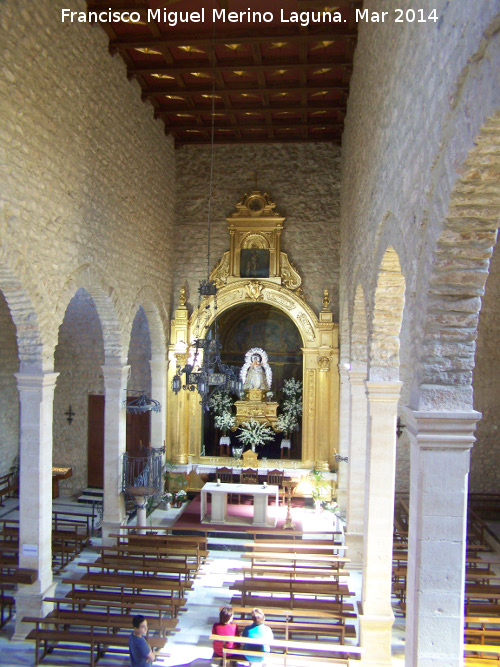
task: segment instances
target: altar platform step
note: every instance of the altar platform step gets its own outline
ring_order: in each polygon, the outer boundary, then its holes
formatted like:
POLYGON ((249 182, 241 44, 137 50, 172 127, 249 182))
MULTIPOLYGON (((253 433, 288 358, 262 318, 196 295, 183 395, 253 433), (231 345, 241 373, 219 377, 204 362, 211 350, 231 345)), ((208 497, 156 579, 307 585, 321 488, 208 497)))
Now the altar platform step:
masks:
POLYGON ((87 487, 82 494, 78 499, 78 503, 90 505, 97 502, 103 503, 103 489, 90 487, 87 487))

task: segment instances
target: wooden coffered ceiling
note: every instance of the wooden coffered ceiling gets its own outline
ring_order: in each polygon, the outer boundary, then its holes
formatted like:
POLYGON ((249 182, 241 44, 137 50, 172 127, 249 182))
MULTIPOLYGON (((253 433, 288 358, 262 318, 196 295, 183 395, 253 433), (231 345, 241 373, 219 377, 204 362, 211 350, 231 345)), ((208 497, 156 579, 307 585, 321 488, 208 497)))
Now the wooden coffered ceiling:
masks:
POLYGON ((100 22, 109 37, 110 52, 119 52, 126 63, 129 77, 138 79, 144 98, 153 104, 156 116, 163 120, 167 134, 172 134, 177 145, 211 143, 212 133, 215 143, 313 142, 323 141, 340 143, 357 36, 355 9, 361 7, 361 0, 216 0, 207 2, 195 0, 87 0, 88 11, 139 12, 142 21, 100 22), (182 21, 187 12, 200 12, 204 9, 204 22, 182 21), (273 21, 253 22, 247 11, 265 13, 273 21), (312 20, 317 17, 323 18, 323 12, 342 18, 341 22, 312 20), (225 11, 226 20, 213 20, 213 9, 225 11), (228 20, 228 12, 238 12, 239 21, 228 20), (293 21, 294 17, 310 21, 309 26, 293 21))

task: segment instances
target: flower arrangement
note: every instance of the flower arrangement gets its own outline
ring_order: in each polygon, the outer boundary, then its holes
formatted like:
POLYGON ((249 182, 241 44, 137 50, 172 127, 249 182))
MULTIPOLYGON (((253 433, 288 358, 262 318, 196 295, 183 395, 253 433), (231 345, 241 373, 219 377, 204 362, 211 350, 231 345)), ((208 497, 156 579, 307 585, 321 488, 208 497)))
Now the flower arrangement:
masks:
POLYGON ((225 413, 231 413, 233 402, 228 392, 222 391, 216 391, 212 396, 209 401, 209 409, 213 411, 215 416, 221 415, 225 413))
POLYGON ((331 512, 337 516, 340 516, 340 507, 337 502, 333 501, 329 502, 324 503, 324 509, 331 512))
POLYGON ((169 492, 167 492, 162 495, 162 501, 168 503, 172 502, 173 495, 169 492))
POLYGON ((252 418, 249 422, 243 422, 240 428, 240 433, 236 436, 244 446, 250 445, 254 453, 256 447, 264 445, 268 441, 274 441, 274 435, 271 427, 252 418))
POLYGON ((284 382, 282 391, 284 398, 282 406, 283 412, 291 414, 297 418, 302 415, 302 382, 298 381, 293 378, 290 378, 284 382))
POLYGON ((215 427, 222 430, 224 436, 226 436, 228 430, 232 429, 235 425, 235 417, 230 411, 225 411, 220 414, 216 414, 214 421, 215 427))
POLYGON ((181 489, 174 493, 174 502, 175 506, 180 507, 187 497, 187 492, 183 489, 181 489))
POLYGON ((296 416, 290 413, 283 413, 278 416, 275 427, 277 431, 284 432, 287 437, 290 437, 291 432, 297 430, 299 426, 296 416))
POLYGON ((299 429, 299 418, 302 414, 302 382, 291 378, 284 382, 282 390, 284 398, 282 404, 282 412, 278 417, 276 424, 276 430, 284 433, 286 438, 289 439, 292 432, 299 429))

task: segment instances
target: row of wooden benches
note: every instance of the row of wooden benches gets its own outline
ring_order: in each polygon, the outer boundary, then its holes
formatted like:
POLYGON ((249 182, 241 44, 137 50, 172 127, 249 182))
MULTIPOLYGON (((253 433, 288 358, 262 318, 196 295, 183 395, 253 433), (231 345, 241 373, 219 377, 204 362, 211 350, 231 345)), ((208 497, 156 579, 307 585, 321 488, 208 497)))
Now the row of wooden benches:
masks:
POLYGON ((36 625, 27 637, 35 641, 36 654, 35 666, 55 649, 73 650, 77 647, 89 650, 92 667, 104 653, 126 651, 131 630, 131 617, 135 612, 146 615, 151 633, 147 638, 151 647, 163 649, 167 640, 167 635, 176 630, 178 613, 185 609, 187 601, 185 596, 192 586, 192 579, 207 556, 206 536, 167 536, 130 534, 126 540, 122 536, 114 547, 103 547, 96 561, 79 563, 88 571, 80 578, 65 578, 61 582, 71 587, 65 598, 46 598, 56 607, 46 618, 26 617, 23 621, 36 625))

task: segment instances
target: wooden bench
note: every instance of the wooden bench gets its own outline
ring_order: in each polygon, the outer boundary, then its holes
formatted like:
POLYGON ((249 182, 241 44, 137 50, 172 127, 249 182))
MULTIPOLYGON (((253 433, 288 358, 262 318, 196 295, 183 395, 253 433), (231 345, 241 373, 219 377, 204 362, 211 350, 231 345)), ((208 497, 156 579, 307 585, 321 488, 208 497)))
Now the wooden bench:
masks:
POLYGON ((303 596, 328 597, 337 601, 342 598, 354 595, 345 584, 341 584, 336 580, 298 579, 291 578, 286 579, 251 577, 246 577, 242 580, 237 581, 230 586, 230 590, 236 590, 241 591, 243 601, 247 596, 250 600, 254 592, 287 594, 292 597, 303 596))
POLYGON ((354 604, 345 602, 343 598, 337 601, 326 599, 303 598, 295 596, 283 597, 252 596, 243 601, 242 595, 234 595, 231 599, 231 606, 236 607, 247 606, 246 602, 251 602, 253 607, 266 608, 286 608, 291 611, 300 612, 307 610, 324 611, 337 613, 352 612, 354 609, 354 604))
MULTIPOLYGON (((90 622, 78 624, 78 630, 67 627, 67 622, 51 617, 40 618, 36 617, 24 617, 22 622, 33 623, 37 626, 28 634, 27 639, 35 641, 35 666, 39 664, 46 656, 57 648, 63 650, 75 650, 75 645, 90 651, 90 663, 91 667, 107 652, 113 652, 128 653, 128 645, 130 633, 130 628, 126 634, 118 634, 111 628, 103 628, 90 622)), ((155 636, 148 636, 148 642, 152 649, 162 649, 165 645, 166 641, 165 637, 155 636)))
POLYGON ((182 544, 176 545, 159 540, 148 540, 147 544, 142 544, 135 541, 124 540, 120 540, 115 548, 123 553, 151 555, 155 554, 159 557, 163 558, 168 557, 183 559, 186 561, 195 561, 198 567, 205 561, 208 556, 208 550, 203 549, 196 545, 192 545, 182 544))
POLYGON ((141 611, 148 610, 155 613, 169 613, 171 618, 176 618, 180 610, 184 609, 187 602, 186 598, 180 597, 168 596, 164 594, 155 594, 135 593, 121 589, 119 592, 114 592, 98 590, 78 589, 73 586, 72 590, 67 593, 65 598, 71 601, 80 608, 84 608, 87 606, 113 606, 122 610, 122 613, 129 609, 136 609, 141 611))
MULTIPOLYGON (((64 599, 54 598, 46 598, 46 602, 52 602, 55 606, 54 610, 49 613, 46 617, 56 619, 69 625, 91 624, 118 629, 120 628, 127 629, 130 633, 132 630, 132 615, 129 613, 121 614, 116 612, 116 606, 114 612, 110 611, 113 607, 107 606, 104 611, 92 611, 67 608, 68 601, 64 599)), ((177 630, 178 619, 162 617, 161 615, 157 617, 147 615, 146 619, 148 622, 148 629, 158 633, 161 637, 177 630)))
POLYGON ((470 667, 480 667, 484 665, 492 665, 499 664, 500 656, 500 645, 472 644, 466 643, 468 644, 464 644, 464 664, 470 667))
POLYGON ((339 552, 348 548, 341 545, 337 545, 324 541, 321 543, 309 544, 305 542, 293 542, 276 540, 272 542, 245 542, 244 547, 251 550, 254 553, 264 553, 268 552, 277 553, 284 553, 310 555, 316 555, 331 554, 339 557, 339 552))
POLYGON ((466 643, 471 642, 484 644, 491 643, 491 640, 496 640, 497 642, 500 638, 500 617, 482 616, 466 616, 465 619, 464 638, 466 643))
MULTIPOLYGON (((356 658, 360 656, 364 650, 360 647, 336 644, 274 639, 266 643, 272 651, 265 653, 266 665, 279 665, 285 667, 302 667, 306 664, 316 664, 316 660, 320 663, 349 665, 349 656, 356 658)), ((223 647, 223 666, 226 666, 233 655, 241 655, 243 651, 241 646, 230 649, 223 647)), ((242 638, 241 642, 248 646, 261 647, 263 643, 261 639, 242 638)), ((244 649, 244 654, 263 658, 263 652, 244 649)), ((228 636, 213 634, 209 636, 210 640, 228 641, 228 636)), ((244 663, 249 661, 237 659, 244 663)))
POLYGON ((167 559, 151 558, 144 555, 114 555, 111 553, 103 554, 98 559, 91 564, 85 564, 110 571, 140 571, 154 573, 160 573, 176 575, 188 579, 198 571, 198 567, 195 563, 183 562, 174 562, 167 559))
POLYGON ((161 591, 163 596, 169 593, 171 597, 175 596, 179 597, 183 596, 186 590, 192 587, 192 581, 184 581, 180 582, 170 580, 164 577, 156 576, 115 573, 90 573, 82 576, 80 579, 74 578, 63 579, 62 584, 71 584, 73 588, 76 586, 85 586, 87 590, 92 589, 117 589, 123 592, 129 591, 136 593, 147 590, 161 591))
POLYGON ((0 506, 4 506, 3 499, 9 497, 18 490, 18 476, 14 473, 8 473, 0 476, 0 506))
MULTIPOLYGON (((346 638, 355 639, 356 635, 355 625, 345 623, 347 619, 356 619, 356 614, 352 613, 338 614, 315 611, 304 611, 299 613, 284 609, 263 609, 266 616, 266 623, 273 631, 284 635, 284 640, 293 639, 294 635, 314 636, 318 641, 320 637, 338 637, 342 644, 346 638)), ((240 618, 234 620, 240 631, 248 625, 252 608, 239 607, 233 608, 233 612, 239 614, 240 618)))
POLYGON ((11 594, 15 589, 14 585, 6 583, 0 583, 0 628, 2 627, 12 618, 15 605, 15 598, 11 594))

